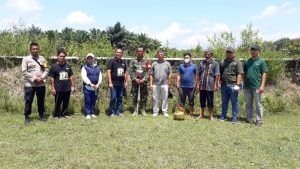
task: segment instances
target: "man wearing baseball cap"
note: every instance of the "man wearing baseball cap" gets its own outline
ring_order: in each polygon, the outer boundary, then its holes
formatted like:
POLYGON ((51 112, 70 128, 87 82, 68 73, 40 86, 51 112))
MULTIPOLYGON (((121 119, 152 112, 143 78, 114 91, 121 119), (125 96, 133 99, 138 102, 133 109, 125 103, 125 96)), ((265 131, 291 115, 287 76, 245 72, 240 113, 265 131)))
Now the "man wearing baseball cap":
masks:
POLYGON ((97 64, 95 60, 94 54, 90 53, 88 53, 86 57, 87 61, 86 60, 86 64, 83 65, 81 72, 81 76, 83 81, 83 91, 84 95, 85 111, 86 119, 91 119, 92 117, 95 118, 96 116, 94 113, 94 109, 96 101, 98 96, 99 86, 101 84, 102 80, 101 70, 99 66, 97 64))
POLYGON ((250 49, 251 58, 250 58, 245 62, 244 67, 245 78, 244 90, 246 106, 246 110, 247 114, 246 117, 246 121, 250 123, 252 122, 253 114, 253 101, 255 102, 256 106, 256 122, 257 126, 261 127, 262 125, 263 108, 262 103, 262 93, 264 92, 267 75, 268 68, 266 62, 259 56, 260 52, 260 47, 257 45, 253 45, 250 49))
POLYGON ((235 56, 235 51, 233 47, 229 47, 227 48, 226 49, 226 58, 220 62, 221 84, 222 107, 222 112, 221 116, 220 121, 224 121, 227 119, 227 115, 229 100, 231 100, 232 106, 232 123, 235 124, 237 123, 237 119, 239 111, 238 93, 239 93, 242 74, 243 74, 243 68, 242 64, 235 56))

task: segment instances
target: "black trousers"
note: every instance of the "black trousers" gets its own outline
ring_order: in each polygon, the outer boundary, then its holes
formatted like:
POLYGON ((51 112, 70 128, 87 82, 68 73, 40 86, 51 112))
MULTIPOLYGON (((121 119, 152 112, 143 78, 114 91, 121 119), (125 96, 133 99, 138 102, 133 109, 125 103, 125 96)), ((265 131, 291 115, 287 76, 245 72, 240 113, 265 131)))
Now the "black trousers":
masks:
POLYGON ((195 91, 194 88, 192 88, 180 87, 179 90, 179 96, 178 101, 179 105, 184 106, 185 106, 186 101, 186 97, 188 97, 189 102, 189 106, 192 107, 194 107, 194 95, 195 91))
POLYGON ((206 106, 206 101, 207 103, 207 107, 209 108, 213 108, 214 106, 214 91, 200 90, 200 104, 201 108, 205 108, 206 106))
POLYGON ((25 87, 24 90, 24 95, 25 105, 24 114, 25 116, 29 116, 31 114, 32 110, 32 104, 34 97, 35 93, 37 97, 37 103, 39 115, 41 118, 44 114, 45 108, 44 108, 45 90, 45 86, 41 86, 39 87, 25 87))
POLYGON ((53 116, 54 117, 62 117, 70 115, 68 113, 68 108, 70 97, 71 91, 56 91, 55 100, 55 110, 53 116), (61 108, 61 104, 62 106, 62 110, 60 110, 61 108))

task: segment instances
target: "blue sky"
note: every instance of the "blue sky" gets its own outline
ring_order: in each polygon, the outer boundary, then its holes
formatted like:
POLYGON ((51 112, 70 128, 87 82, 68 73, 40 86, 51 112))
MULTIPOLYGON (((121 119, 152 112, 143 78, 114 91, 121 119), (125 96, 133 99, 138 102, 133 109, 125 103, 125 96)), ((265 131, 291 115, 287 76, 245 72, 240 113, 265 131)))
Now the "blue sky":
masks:
POLYGON ((9 29, 13 25, 19 23, 19 20, 26 25, 34 24, 42 28, 43 30, 54 29, 60 30, 66 26, 78 29, 87 29, 94 28, 104 29, 115 24, 118 20, 129 30, 138 33, 146 33, 151 37, 158 39, 164 44, 168 41, 170 47, 176 47, 180 49, 184 49, 194 47, 199 43, 203 46, 207 46, 207 37, 219 32, 228 31, 233 32, 238 41, 240 32, 247 24, 252 23, 255 29, 260 30, 260 37, 266 40, 275 40, 284 37, 295 38, 300 36, 300 26, 299 22, 300 14, 300 1, 294 0, 255 0, 249 1, 227 0, 212 0, 208 1, 186 0, 174 0, 170 1, 156 0, 149 0, 145 1, 131 0, 125 1, 120 0, 108 1, 86 0, 62 0, 58 1, 54 0, 0 0, 1 5, 0 10, 0 29, 9 29))

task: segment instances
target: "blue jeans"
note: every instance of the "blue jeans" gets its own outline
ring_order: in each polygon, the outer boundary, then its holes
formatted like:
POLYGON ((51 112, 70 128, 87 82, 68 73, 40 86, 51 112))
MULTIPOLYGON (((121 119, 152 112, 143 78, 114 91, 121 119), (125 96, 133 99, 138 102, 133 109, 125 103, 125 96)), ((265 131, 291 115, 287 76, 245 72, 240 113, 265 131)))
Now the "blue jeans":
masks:
POLYGON ((95 105, 98 95, 98 91, 90 90, 89 90, 84 87, 83 88, 84 97, 85 109, 85 115, 90 115, 94 114, 94 109, 95 105))
POLYGON ((118 114, 122 113, 122 98, 124 89, 124 85, 119 85, 115 86, 115 85, 111 88, 110 89, 110 102, 109 107, 110 111, 109 112, 110 115, 114 114, 115 115, 120 115, 118 114))
POLYGON ((222 112, 221 119, 225 119, 227 118, 227 114, 228 108, 229 100, 231 100, 232 106, 232 120, 235 121, 236 121, 238 116, 239 110, 238 93, 238 91, 236 91, 232 88, 234 88, 233 84, 232 86, 227 86, 223 85, 221 88, 222 102, 222 112))

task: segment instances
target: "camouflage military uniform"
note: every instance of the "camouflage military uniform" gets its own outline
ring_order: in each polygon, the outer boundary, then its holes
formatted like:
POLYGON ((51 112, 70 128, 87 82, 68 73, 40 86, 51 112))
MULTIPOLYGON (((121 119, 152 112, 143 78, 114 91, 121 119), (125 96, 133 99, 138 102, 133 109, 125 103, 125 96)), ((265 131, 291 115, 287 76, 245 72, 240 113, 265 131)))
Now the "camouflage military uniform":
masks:
POLYGON ((134 81, 137 79, 142 79, 146 82, 140 86, 140 105, 141 111, 145 111, 146 109, 146 105, 148 94, 147 84, 149 77, 149 75, 146 68, 147 60, 143 58, 144 59, 139 60, 136 58, 131 61, 129 67, 129 74, 131 78, 132 84, 131 93, 133 101, 133 105, 136 106, 137 102, 138 90, 138 84, 134 81))

